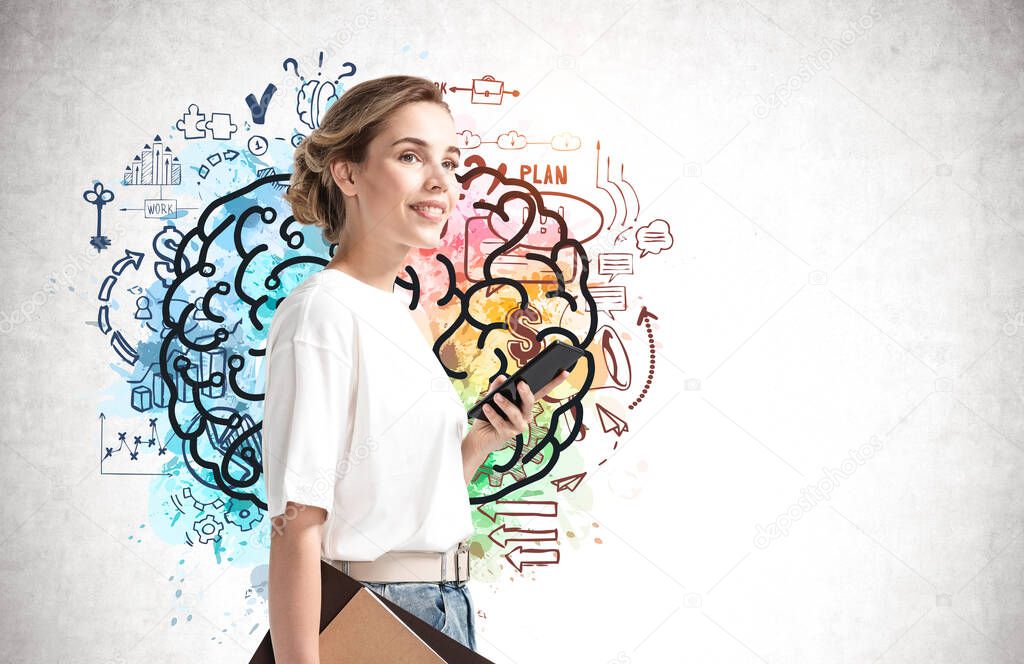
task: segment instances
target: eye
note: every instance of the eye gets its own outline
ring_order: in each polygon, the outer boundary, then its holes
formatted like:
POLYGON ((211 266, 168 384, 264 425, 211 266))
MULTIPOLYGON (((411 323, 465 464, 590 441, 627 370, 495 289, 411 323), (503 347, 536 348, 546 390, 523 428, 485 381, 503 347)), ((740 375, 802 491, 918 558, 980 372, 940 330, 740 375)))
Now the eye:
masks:
MULTIPOLYGON (((418 155, 414 152, 406 152, 402 154, 397 158, 405 163, 411 163, 413 162, 406 161, 404 157, 409 156, 413 157, 417 160, 419 160, 418 155)), ((449 164, 447 167, 450 171, 454 171, 458 166, 458 162, 450 159, 447 159, 442 163, 449 164)))

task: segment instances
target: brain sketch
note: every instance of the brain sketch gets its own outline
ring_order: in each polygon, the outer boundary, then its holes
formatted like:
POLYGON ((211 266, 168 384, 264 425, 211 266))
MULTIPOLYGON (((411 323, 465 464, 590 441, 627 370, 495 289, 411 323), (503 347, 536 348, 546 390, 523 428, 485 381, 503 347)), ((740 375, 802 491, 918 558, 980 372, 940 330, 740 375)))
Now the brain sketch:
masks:
MULTIPOLYGON (((545 206, 544 196, 528 181, 507 177, 502 170, 489 167, 477 156, 466 160, 473 167, 458 178, 472 207, 465 213, 462 272, 442 253, 434 257, 446 267, 448 289, 436 304, 457 300, 457 316, 435 342, 434 351, 450 376, 462 382, 462 392, 481 397, 494 376, 511 373, 537 355, 548 342, 558 339, 584 349, 593 339, 597 325, 595 302, 587 289, 588 261, 582 244, 572 237, 561 214, 545 206), (463 352, 445 350, 450 341, 463 352)), ((589 387, 594 373, 594 359, 587 353, 585 375, 572 396, 547 402, 555 407, 541 419, 546 407, 537 404, 529 431, 507 444, 507 458, 486 471, 488 482, 470 502, 477 504, 495 500, 546 476, 557 462, 560 453, 575 441, 583 421, 581 399, 589 387), (561 437, 559 423, 565 415, 571 420, 561 437)))
MULTIPOLYGON (((176 250, 173 279, 162 304, 162 321, 168 330, 159 351, 160 374, 169 394, 168 415, 172 431, 181 440, 185 466, 198 481, 237 501, 250 501, 265 510, 261 487, 262 364, 266 335, 276 306, 299 282, 328 263, 336 245, 325 245, 317 228, 299 225, 282 197, 291 174, 269 174, 210 203, 176 250)), ((473 403, 497 374, 510 374, 556 338, 584 349, 595 336, 597 308, 586 286, 589 264, 582 244, 570 235, 562 215, 546 207, 543 194, 526 181, 505 177, 504 172, 487 166, 479 157, 469 157, 470 170, 457 177, 463 189, 462 214, 445 233, 462 241, 455 251, 422 253, 412 260, 396 283, 410 292, 410 308, 422 307, 445 325, 432 348, 460 393, 473 403)), ((594 360, 587 352, 584 377, 572 385, 573 393, 536 404, 530 429, 500 452, 508 457, 483 470, 487 482, 475 482, 473 504, 495 500, 546 476, 577 436, 583 421, 581 401, 594 375, 594 360)))
POLYGON ((273 173, 208 204, 195 228, 186 233, 175 256, 175 278, 169 287, 162 311, 165 326, 170 330, 160 347, 160 366, 170 397, 168 415, 173 432, 183 441, 183 457, 190 472, 203 484, 219 489, 232 498, 252 501, 265 510, 266 502, 256 493, 261 475, 262 368, 263 346, 277 300, 315 269, 329 262, 325 246, 312 246, 280 197, 291 175, 273 173), (175 299, 191 302, 175 315, 168 304, 175 299))

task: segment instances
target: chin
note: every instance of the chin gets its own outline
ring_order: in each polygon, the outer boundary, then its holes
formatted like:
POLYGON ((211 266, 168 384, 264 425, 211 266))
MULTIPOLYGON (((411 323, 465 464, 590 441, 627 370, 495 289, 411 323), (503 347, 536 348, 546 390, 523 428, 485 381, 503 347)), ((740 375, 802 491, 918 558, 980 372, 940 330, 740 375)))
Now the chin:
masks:
POLYGON ((439 234, 436 236, 430 236, 424 239, 421 239, 421 242, 419 248, 424 249, 436 249, 442 245, 442 240, 439 234))
POLYGON ((418 234, 417 243, 418 248, 428 249, 437 248, 443 244, 441 233, 447 222, 441 222, 422 229, 420 230, 424 231, 418 234))
POLYGON ((413 249, 435 249, 440 246, 442 242, 439 236, 437 237, 429 235, 417 234, 415 236, 411 237, 407 240, 407 244, 413 249))

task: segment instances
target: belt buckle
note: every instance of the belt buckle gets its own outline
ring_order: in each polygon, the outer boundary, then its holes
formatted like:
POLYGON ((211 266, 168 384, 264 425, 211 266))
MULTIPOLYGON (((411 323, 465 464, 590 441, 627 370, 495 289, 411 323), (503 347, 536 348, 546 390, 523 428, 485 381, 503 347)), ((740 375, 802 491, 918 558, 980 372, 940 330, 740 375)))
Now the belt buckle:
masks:
POLYGON ((462 580, 469 581, 469 562, 468 547, 464 541, 459 543, 454 556, 455 566, 455 583, 458 584, 462 580), (464 552, 465 554, 465 570, 466 574, 465 579, 461 579, 460 574, 460 561, 464 552))

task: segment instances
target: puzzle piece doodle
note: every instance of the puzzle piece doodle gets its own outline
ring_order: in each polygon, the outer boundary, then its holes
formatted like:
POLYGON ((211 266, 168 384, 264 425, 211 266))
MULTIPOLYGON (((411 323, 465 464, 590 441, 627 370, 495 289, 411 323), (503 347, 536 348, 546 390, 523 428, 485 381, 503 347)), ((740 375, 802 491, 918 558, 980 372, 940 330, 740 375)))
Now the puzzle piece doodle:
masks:
POLYGON ((238 130, 238 126, 233 124, 229 113, 212 113, 209 120, 205 113, 200 113, 198 105, 190 104, 187 112, 174 124, 178 130, 183 132, 186 139, 191 140, 209 137, 218 140, 227 140, 238 130))
POLYGON ((184 133, 185 138, 189 140, 205 138, 205 114, 199 112, 199 107, 195 104, 190 104, 186 113, 176 123, 176 128, 184 133))
POLYGON ((230 114, 224 113, 213 113, 211 119, 205 122, 205 129, 209 132, 211 137, 216 140, 228 140, 238 130, 238 126, 232 123, 230 114))

